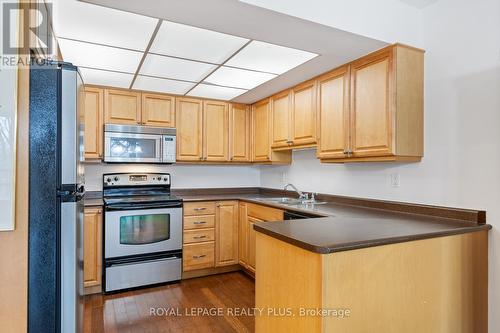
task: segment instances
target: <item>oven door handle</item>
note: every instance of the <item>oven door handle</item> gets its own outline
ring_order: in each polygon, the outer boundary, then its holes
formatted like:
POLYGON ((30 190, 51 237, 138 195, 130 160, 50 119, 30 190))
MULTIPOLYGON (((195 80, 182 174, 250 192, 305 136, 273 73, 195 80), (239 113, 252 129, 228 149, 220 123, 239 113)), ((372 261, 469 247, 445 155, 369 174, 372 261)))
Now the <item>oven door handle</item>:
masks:
POLYGON ((176 202, 174 203, 159 203, 141 204, 137 203, 137 204, 130 203, 132 204, 115 204, 106 206, 105 209, 107 211, 113 211, 136 210, 150 209, 171 208, 178 208, 182 207, 182 203, 176 202))

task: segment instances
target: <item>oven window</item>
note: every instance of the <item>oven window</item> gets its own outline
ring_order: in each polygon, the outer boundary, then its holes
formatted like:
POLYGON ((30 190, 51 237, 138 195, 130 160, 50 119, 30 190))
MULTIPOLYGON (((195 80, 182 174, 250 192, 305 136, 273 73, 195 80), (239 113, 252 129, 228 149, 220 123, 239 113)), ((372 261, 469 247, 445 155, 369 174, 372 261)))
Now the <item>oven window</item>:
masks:
POLYGON ((170 214, 154 214, 150 215, 124 216, 120 217, 120 244, 134 245, 154 243, 170 239, 170 214))
POLYGON ((157 139, 135 138, 125 138, 111 137, 110 140, 110 157, 131 158, 157 158, 156 145, 157 139))

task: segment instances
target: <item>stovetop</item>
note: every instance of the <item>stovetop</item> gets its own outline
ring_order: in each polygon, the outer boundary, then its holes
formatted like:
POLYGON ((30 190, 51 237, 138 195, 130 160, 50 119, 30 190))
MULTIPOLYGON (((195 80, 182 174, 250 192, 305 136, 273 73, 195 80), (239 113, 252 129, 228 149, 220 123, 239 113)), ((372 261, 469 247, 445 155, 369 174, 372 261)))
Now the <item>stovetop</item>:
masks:
POLYGON ((168 194, 161 194, 159 195, 144 195, 122 196, 111 196, 103 198, 105 205, 121 204, 126 203, 128 204, 133 203, 139 203, 137 204, 145 203, 176 202, 181 202, 183 200, 174 195, 168 194))

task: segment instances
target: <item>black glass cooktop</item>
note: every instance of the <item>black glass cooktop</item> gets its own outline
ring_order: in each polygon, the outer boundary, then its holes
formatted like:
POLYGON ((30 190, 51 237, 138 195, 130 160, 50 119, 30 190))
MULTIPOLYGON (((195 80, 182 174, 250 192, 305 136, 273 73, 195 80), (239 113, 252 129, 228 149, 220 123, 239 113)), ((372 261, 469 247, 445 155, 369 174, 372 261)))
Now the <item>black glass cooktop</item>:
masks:
POLYGON ((182 200, 174 195, 166 194, 160 195, 144 195, 124 196, 120 196, 104 197, 104 203, 107 205, 120 204, 127 203, 125 204, 139 203, 137 204, 145 203, 149 203, 172 202, 181 202, 182 200))

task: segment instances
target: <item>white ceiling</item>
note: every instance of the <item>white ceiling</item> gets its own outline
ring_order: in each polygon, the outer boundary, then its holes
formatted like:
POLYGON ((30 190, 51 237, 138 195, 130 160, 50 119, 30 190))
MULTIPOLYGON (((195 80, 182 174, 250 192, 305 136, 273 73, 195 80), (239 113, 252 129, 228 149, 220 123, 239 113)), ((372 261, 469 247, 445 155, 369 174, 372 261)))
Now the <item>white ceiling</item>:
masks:
POLYGON ((231 35, 118 10, 72 0, 58 0, 54 3, 53 16, 53 24, 63 59, 81 67, 84 83, 114 86, 201 97, 230 100, 267 81, 317 56, 313 53, 231 35))
POLYGON ((114 72, 86 70, 87 77, 97 82, 104 82, 109 73, 109 81, 125 88, 130 82, 130 75, 139 74, 133 81, 132 88, 230 100, 243 103, 251 103, 291 86, 386 45, 386 43, 250 5, 236 0, 175 0, 167 1, 145 0, 140 1, 126 0, 56 0, 54 6, 54 29, 61 42, 61 51, 65 60, 84 63, 86 68, 105 68, 114 72), (117 56, 123 58, 110 65, 110 59, 114 59, 109 46, 119 50, 117 56), (130 70, 138 52, 142 54, 135 71, 130 70), (78 40, 92 45, 81 48, 83 52, 73 46, 81 47, 78 40), (63 7, 62 16, 57 14, 58 7, 63 7), (89 60, 102 55, 104 59, 89 60))

